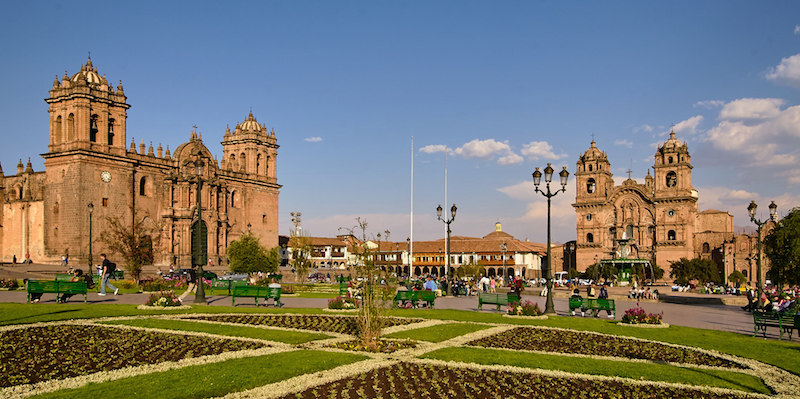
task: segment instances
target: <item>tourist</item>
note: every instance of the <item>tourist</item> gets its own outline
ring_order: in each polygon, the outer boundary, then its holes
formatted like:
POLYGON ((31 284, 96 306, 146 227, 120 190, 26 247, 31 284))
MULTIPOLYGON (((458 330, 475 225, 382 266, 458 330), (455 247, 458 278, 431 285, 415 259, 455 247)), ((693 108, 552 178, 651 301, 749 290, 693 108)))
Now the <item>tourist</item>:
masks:
POLYGON ((430 291, 434 291, 438 290, 438 287, 436 283, 432 278, 431 276, 428 276, 426 281, 423 286, 424 290, 430 291))
POLYGON ((197 275, 195 269, 195 265, 191 265, 191 269, 186 270, 187 282, 187 287, 186 291, 179 296, 178 299, 181 303, 190 293, 196 293, 197 287, 197 275))
POLYGON ((17 258, 15 254, 14 254, 12 258, 12 264, 16 264, 17 262, 17 258))
MULTIPOLYGON (((86 283, 87 289, 91 289, 94 288, 94 281, 89 273, 84 274, 82 269, 75 269, 73 277, 69 280, 72 282, 77 282, 82 281, 86 283)), ((57 302, 62 303, 66 303, 74 294, 63 294, 57 302)))
MULTIPOLYGON (((601 299, 605 299, 607 300, 609 298, 607 288, 608 284, 604 283, 600 288, 598 298, 601 299)), ((608 313, 608 317, 611 318, 613 317, 612 313, 610 309, 605 309, 608 313)), ((599 317, 599 310, 595 315, 595 317, 599 317)))
POLYGON ((489 292, 491 293, 495 293, 496 291, 496 281, 494 278, 490 278, 492 279, 489 279, 489 292))
POLYGON ((106 286, 114 290, 114 295, 118 294, 119 289, 107 281, 113 276, 113 274, 116 269, 116 264, 108 260, 106 254, 104 253, 100 255, 102 260, 102 264, 103 270, 102 269, 101 292, 97 294, 100 296, 106 296, 106 286))
MULTIPOLYGON (((580 296, 580 291, 577 287, 573 289, 570 299, 580 300, 584 299, 580 296)), ((581 316, 584 316, 585 314, 586 309, 582 307, 581 308, 581 316)), ((575 309, 572 309, 571 313, 574 317, 575 313, 575 309)))
POLYGON ((516 289, 517 294, 521 296, 522 292, 524 288, 523 282, 521 278, 515 278, 514 282, 515 286, 515 291, 516 289))
POLYGON ((631 299, 636 299, 637 292, 635 286, 635 285, 631 287, 628 294, 628 298, 631 299))

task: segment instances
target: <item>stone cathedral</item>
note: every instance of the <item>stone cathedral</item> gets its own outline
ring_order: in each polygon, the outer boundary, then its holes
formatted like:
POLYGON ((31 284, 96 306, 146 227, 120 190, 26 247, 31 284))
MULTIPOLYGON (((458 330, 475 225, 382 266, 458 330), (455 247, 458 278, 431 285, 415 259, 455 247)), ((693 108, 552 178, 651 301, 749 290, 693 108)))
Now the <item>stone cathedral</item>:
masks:
MULTIPOLYGON (((734 233, 733 216, 724 211, 714 210, 697 211, 698 193, 692 184, 692 169, 691 158, 686 143, 677 140, 675 133, 671 131, 669 139, 659 146, 654 156, 653 175, 648 172, 642 185, 629 177, 619 185, 615 185, 608 156, 597 147, 594 141, 577 162, 576 177, 576 199, 573 205, 576 212, 576 267, 581 271, 602 260, 622 257, 630 259, 645 259, 665 270, 665 279, 669 280, 670 262, 685 258, 701 258, 715 260, 725 277, 734 270, 740 271, 751 281, 755 280, 756 246, 758 238, 751 235, 734 233), (627 240, 627 248, 620 248, 619 239, 627 240)), ((768 262, 764 261, 763 275, 768 268, 768 262)))
MULTIPOLYGON (((138 147, 126 130, 128 103, 121 83, 114 88, 89 60, 73 75, 55 79, 46 101, 49 106, 49 145, 45 154, 45 171, 34 171, 29 160, 24 168, 21 160, 14 175, 4 175, 0 168, 0 191, 5 199, 0 212, 0 249, 3 261, 10 261, 14 255, 20 262, 28 253, 34 262, 56 262, 68 250, 71 264, 86 265, 89 257, 90 223, 91 218, 93 257, 96 264, 100 253, 107 251, 99 238, 107 227, 108 217, 116 217, 132 226, 135 218, 159 229, 156 258, 155 264, 174 264, 185 267, 191 264, 191 241, 190 228, 197 216, 197 191, 199 182, 202 219, 207 227, 208 258, 218 265, 226 264, 225 254, 229 243, 250 230, 267 247, 278 246, 278 210, 280 186, 276 177, 277 142, 274 131, 269 131, 251 114, 232 131, 227 128, 222 138, 223 153, 220 163, 203 143, 202 137, 196 128, 189 133, 189 141, 179 145, 173 152, 141 141, 138 147)), ((122 261, 117 254, 110 254, 118 263, 122 261)))

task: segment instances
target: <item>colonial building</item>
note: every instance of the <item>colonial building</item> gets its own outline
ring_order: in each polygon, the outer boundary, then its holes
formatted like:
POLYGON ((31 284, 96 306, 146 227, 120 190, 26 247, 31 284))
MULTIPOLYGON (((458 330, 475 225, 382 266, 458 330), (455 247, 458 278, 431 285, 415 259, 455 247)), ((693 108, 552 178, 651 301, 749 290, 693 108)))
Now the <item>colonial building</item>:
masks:
MULTIPOLYGON (((612 258, 644 259, 665 269, 665 279, 669 279, 670 262, 685 258, 690 259, 700 257, 716 260, 725 279, 734 269, 742 271, 749 278, 755 280, 755 240, 747 235, 734 235, 733 217, 727 212, 713 210, 697 211, 698 192, 692 185, 692 163, 687 144, 677 140, 673 131, 668 140, 659 146, 654 156, 653 176, 648 172, 643 185, 629 177, 618 186, 614 182, 610 163, 605 153, 592 141, 590 147, 577 161, 575 200, 577 240, 576 261, 578 270, 584 270, 590 265, 612 258), (618 245, 621 239, 627 246, 618 245)), ((762 262, 764 274, 768 267, 762 262)))
POLYGON ((138 147, 126 128, 128 104, 121 82, 114 88, 89 60, 74 75, 55 80, 45 101, 49 104, 49 145, 45 154, 45 171, 34 172, 29 161, 25 169, 20 162, 16 175, 0 176, 0 191, 5 199, 0 214, 0 251, 5 262, 28 253, 34 261, 56 261, 68 250, 73 265, 88 262, 91 233, 94 259, 107 250, 100 237, 108 227, 108 218, 116 217, 132 227, 136 219, 158 230, 157 237, 150 237, 157 249, 156 263, 188 266, 191 262, 191 226, 197 219, 197 200, 201 203, 202 219, 206 227, 208 257, 217 264, 224 264, 227 245, 246 231, 251 231, 268 247, 278 246, 278 201, 280 186, 276 177, 276 157, 278 147, 274 131, 269 131, 251 114, 231 132, 228 128, 222 137, 223 154, 220 163, 203 143, 202 137, 196 128, 189 133, 189 141, 179 145, 174 151, 140 141, 138 147))

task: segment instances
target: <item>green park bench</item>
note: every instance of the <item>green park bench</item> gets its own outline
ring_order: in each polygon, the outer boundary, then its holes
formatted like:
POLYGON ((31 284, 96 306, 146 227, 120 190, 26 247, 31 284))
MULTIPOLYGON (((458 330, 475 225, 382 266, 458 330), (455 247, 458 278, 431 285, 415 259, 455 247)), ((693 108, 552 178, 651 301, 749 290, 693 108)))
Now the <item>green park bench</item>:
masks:
POLYGON ((232 295, 232 287, 239 285, 247 285, 247 280, 229 279, 212 279, 211 284, 212 294, 214 289, 221 290, 227 290, 227 293, 229 296, 232 295))
POLYGON ((581 316, 584 316, 586 311, 590 311, 593 316, 598 315, 601 310, 609 311, 614 317, 616 312, 615 303, 613 299, 590 298, 574 297, 569 297, 569 309, 573 316, 575 313, 575 309, 581 309, 581 316))
POLYGON ((478 297, 479 303, 478 309, 482 311, 482 304, 493 304, 497 306, 497 311, 501 310, 501 305, 507 305, 514 302, 520 303, 520 296, 515 293, 499 294, 501 293, 479 293, 478 297))
POLYGON ((55 276, 55 280, 58 281, 70 281, 74 275, 72 274, 61 273, 57 273, 55 276))
POLYGON ((430 309, 434 308, 435 300, 435 292, 431 291, 398 291, 393 300, 393 307, 397 308, 403 303, 409 302, 413 308, 418 308, 420 302, 425 302, 430 309))
POLYGON ((755 337, 760 330, 764 338, 766 338, 766 331, 767 327, 777 327, 779 331, 779 339, 782 339, 784 332, 788 334, 790 341, 792 337, 793 330, 800 325, 800 315, 797 315, 788 313, 765 311, 757 310, 753 311, 754 323, 754 335, 755 337))
POLYGON ((343 297, 347 295, 349 291, 348 290, 348 283, 346 282, 340 282, 339 285, 339 296, 343 297))
POLYGON ((115 280, 122 280, 124 277, 124 272, 121 270, 117 269, 112 272, 112 278, 115 280))
POLYGON ((258 298, 264 298, 265 302, 270 298, 274 300, 277 307, 281 307, 280 297, 281 295, 281 288, 274 288, 258 286, 242 285, 234 285, 232 291, 232 306, 236 306, 234 301, 238 297, 253 297, 255 305, 258 306, 258 298))
POLYGON ((30 303, 31 298, 31 294, 40 293, 55 293, 57 302, 59 300, 62 294, 71 294, 73 295, 80 294, 84 295, 84 302, 87 303, 87 287, 85 282, 81 281, 72 282, 70 281, 48 280, 44 281, 34 280, 29 280, 27 286, 27 302, 30 303))

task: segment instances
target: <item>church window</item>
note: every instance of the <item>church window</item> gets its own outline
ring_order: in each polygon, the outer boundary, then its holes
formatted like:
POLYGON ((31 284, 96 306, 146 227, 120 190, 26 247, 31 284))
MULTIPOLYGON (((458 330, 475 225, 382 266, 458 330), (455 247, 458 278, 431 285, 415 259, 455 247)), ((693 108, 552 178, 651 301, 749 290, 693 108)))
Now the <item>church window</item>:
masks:
POLYGON ((74 139, 75 121, 74 116, 71 112, 68 116, 67 121, 67 140, 70 141, 74 139))
POLYGON ((102 202, 101 202, 103 207, 108 207, 109 201, 109 199, 107 198, 102 198, 102 202))
POLYGON ((674 210, 670 209, 667 213, 668 216, 670 217, 674 216, 675 212, 674 210))
POLYGON ((667 234, 667 240, 671 241, 675 241, 676 239, 676 232, 673 230, 669 230, 667 234))
POLYGON ((626 236, 625 238, 629 238, 629 239, 633 238, 633 226, 631 225, 627 225, 625 230, 626 236))
POLYGON ((246 155, 244 152, 240 154, 240 167, 241 171, 246 172, 247 170, 246 159, 246 155))
POLYGON ((709 243, 705 242, 702 246, 702 252, 705 253, 709 253, 710 251, 710 247, 709 243))
POLYGON ((256 163, 256 173, 260 173, 261 172, 262 154, 258 153, 260 154, 257 154, 256 163))
POLYGON ((97 142, 97 137, 98 129, 97 120, 98 116, 96 115, 92 115, 90 119, 89 141, 93 142, 97 142))
POLYGON ((674 171, 670 171, 666 176, 666 186, 669 187, 675 187, 677 183, 677 176, 675 172, 674 171))
POLYGON ((141 177, 139 184, 139 195, 142 196, 146 196, 146 177, 141 177))
POLYGON ((668 163, 671 164, 673 163, 673 158, 674 157, 670 156, 668 158, 668 163))
POLYGON ((591 221, 593 217, 594 216, 590 213, 586 215, 586 219, 587 221, 591 221))
POLYGON ((237 202, 237 194, 235 191, 231 191, 230 196, 230 204, 231 208, 236 208, 237 202))
POLYGON ((108 145, 111 146, 114 144, 114 124, 115 120, 113 119, 109 119, 108 126, 108 132, 107 136, 108 140, 108 145))
POLYGON ((593 234, 591 233, 587 233, 586 238, 587 243, 593 243, 594 241, 593 234))
POLYGON ((747 278, 748 271, 745 269, 744 269, 741 271, 745 278, 746 276, 747 278))
POLYGON ((54 129, 54 137, 53 144, 57 144, 61 142, 63 140, 62 133, 62 118, 63 117, 59 116, 56 119, 54 129))
POLYGON ((591 194, 595 192, 596 186, 595 180, 593 178, 589 178, 591 179, 588 179, 586 187, 587 193, 591 194))
POLYGON ((589 171, 592 171, 593 169, 593 167, 590 163, 589 167, 589 171))

